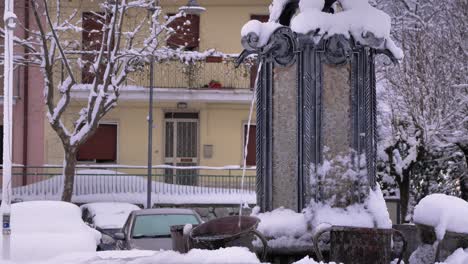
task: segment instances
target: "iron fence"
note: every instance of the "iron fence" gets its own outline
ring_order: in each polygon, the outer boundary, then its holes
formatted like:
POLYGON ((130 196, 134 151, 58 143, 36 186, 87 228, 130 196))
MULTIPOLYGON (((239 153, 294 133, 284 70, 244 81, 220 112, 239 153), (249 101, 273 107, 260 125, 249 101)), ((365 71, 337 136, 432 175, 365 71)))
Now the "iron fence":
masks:
MULTIPOLYGON (((244 183, 242 187, 242 170, 238 168, 183 167, 159 166, 154 166, 152 172, 152 192, 156 198, 164 197, 159 202, 175 203, 203 197, 213 197, 221 195, 233 195, 234 198, 244 194, 253 195, 255 190, 255 168, 247 168, 247 174, 244 179, 244 183), (191 171, 191 173, 175 173, 168 175, 164 172, 169 168, 176 171, 183 170, 191 171)), ((89 202, 106 200, 114 200, 132 202, 144 201, 147 191, 147 168, 143 166, 86 166, 78 165, 76 171, 73 195, 77 202, 89 202)), ((50 166, 32 167, 14 166, 12 177, 12 199, 28 200, 49 199, 59 199, 63 191, 64 179, 61 166, 50 166)))
MULTIPOLYGON (((201 89, 251 89, 255 71, 251 71, 251 63, 243 63, 237 69, 235 66, 235 59, 228 57, 209 57, 202 61, 196 61, 192 63, 185 63, 178 60, 172 60, 162 61, 155 64, 153 73, 154 79, 154 86, 158 88, 178 88, 201 89)), ((145 66, 143 70, 129 74, 126 84, 129 86, 149 87, 149 83, 150 73, 149 66, 145 66)))

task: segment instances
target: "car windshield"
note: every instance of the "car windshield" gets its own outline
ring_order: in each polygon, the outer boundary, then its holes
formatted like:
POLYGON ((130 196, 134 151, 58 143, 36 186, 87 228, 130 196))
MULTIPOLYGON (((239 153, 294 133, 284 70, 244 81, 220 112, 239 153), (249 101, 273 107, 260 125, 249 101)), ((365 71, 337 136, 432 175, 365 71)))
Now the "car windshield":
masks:
POLYGON ((145 238, 166 237, 170 237, 170 226, 176 225, 195 224, 199 224, 199 220, 194 215, 186 214, 158 214, 156 215, 140 215, 136 217, 132 233, 132 238, 145 238))

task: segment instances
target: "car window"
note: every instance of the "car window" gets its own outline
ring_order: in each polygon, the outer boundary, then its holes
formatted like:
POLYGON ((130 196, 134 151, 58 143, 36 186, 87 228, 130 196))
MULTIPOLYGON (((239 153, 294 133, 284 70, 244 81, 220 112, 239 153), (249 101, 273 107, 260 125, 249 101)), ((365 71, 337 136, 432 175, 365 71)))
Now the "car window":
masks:
POLYGON ((166 237, 170 236, 170 226, 176 225, 195 224, 199 224, 199 220, 193 215, 183 214, 169 214, 165 215, 160 214, 156 215, 140 215, 136 217, 133 228, 132 236, 133 238, 150 237, 166 237))

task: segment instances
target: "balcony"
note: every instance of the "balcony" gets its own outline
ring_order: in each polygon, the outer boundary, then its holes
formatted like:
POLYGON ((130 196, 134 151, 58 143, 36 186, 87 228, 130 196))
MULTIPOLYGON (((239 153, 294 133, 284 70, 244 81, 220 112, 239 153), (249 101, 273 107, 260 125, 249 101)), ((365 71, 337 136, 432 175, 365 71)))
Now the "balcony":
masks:
MULTIPOLYGON (((204 89, 234 90, 237 89, 252 89, 255 77, 251 73, 251 67, 249 63, 241 64, 237 69, 235 66, 235 58, 229 57, 208 57, 203 61, 198 61, 190 64, 184 63, 178 60, 174 60, 166 61, 154 64, 154 88, 167 88, 204 89)), ((150 73, 149 66, 146 66, 143 71, 130 74, 127 79, 127 86, 150 87, 150 73)))
MULTIPOLYGON (((188 64, 178 60, 167 60, 155 63, 153 72, 155 93, 157 93, 155 100, 161 102, 198 102, 221 103, 236 103, 243 104, 250 103, 252 99, 252 93, 256 75, 256 67, 253 60, 247 62, 242 64, 237 68, 235 66, 235 57, 208 57, 204 60, 188 64)), ((120 90, 119 101, 148 102, 150 80, 150 75, 149 65, 145 65, 141 71, 130 73, 127 77, 125 84, 120 90)), ((72 90, 72 98, 85 101, 89 99, 89 85, 85 85, 77 87, 72 90)), ((75 76, 81 77, 81 72, 76 72, 75 76)))

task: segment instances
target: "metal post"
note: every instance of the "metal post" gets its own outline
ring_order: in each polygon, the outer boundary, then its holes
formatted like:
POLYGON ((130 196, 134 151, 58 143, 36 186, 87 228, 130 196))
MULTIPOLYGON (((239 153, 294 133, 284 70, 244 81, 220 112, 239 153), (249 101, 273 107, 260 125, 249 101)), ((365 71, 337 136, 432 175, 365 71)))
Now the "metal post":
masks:
POLYGON ((153 123, 153 81, 153 73, 154 63, 153 58, 151 58, 150 65, 150 88, 149 86, 150 92, 149 98, 148 129, 148 166, 147 189, 147 208, 151 208, 152 204, 151 205, 152 185, 152 147, 153 141, 152 137, 153 123))
POLYGON ((5 0, 4 20, 5 28, 4 51, 4 103, 3 122, 4 128, 3 143, 3 171, 2 194, 2 200, 0 210, 2 213, 2 235, 3 239, 2 248, 2 255, 4 260, 10 259, 10 237, 11 233, 10 224, 11 198, 12 192, 11 188, 12 164, 12 130, 13 78, 13 32, 16 26, 16 16, 14 13, 14 4, 13 0, 5 0))

